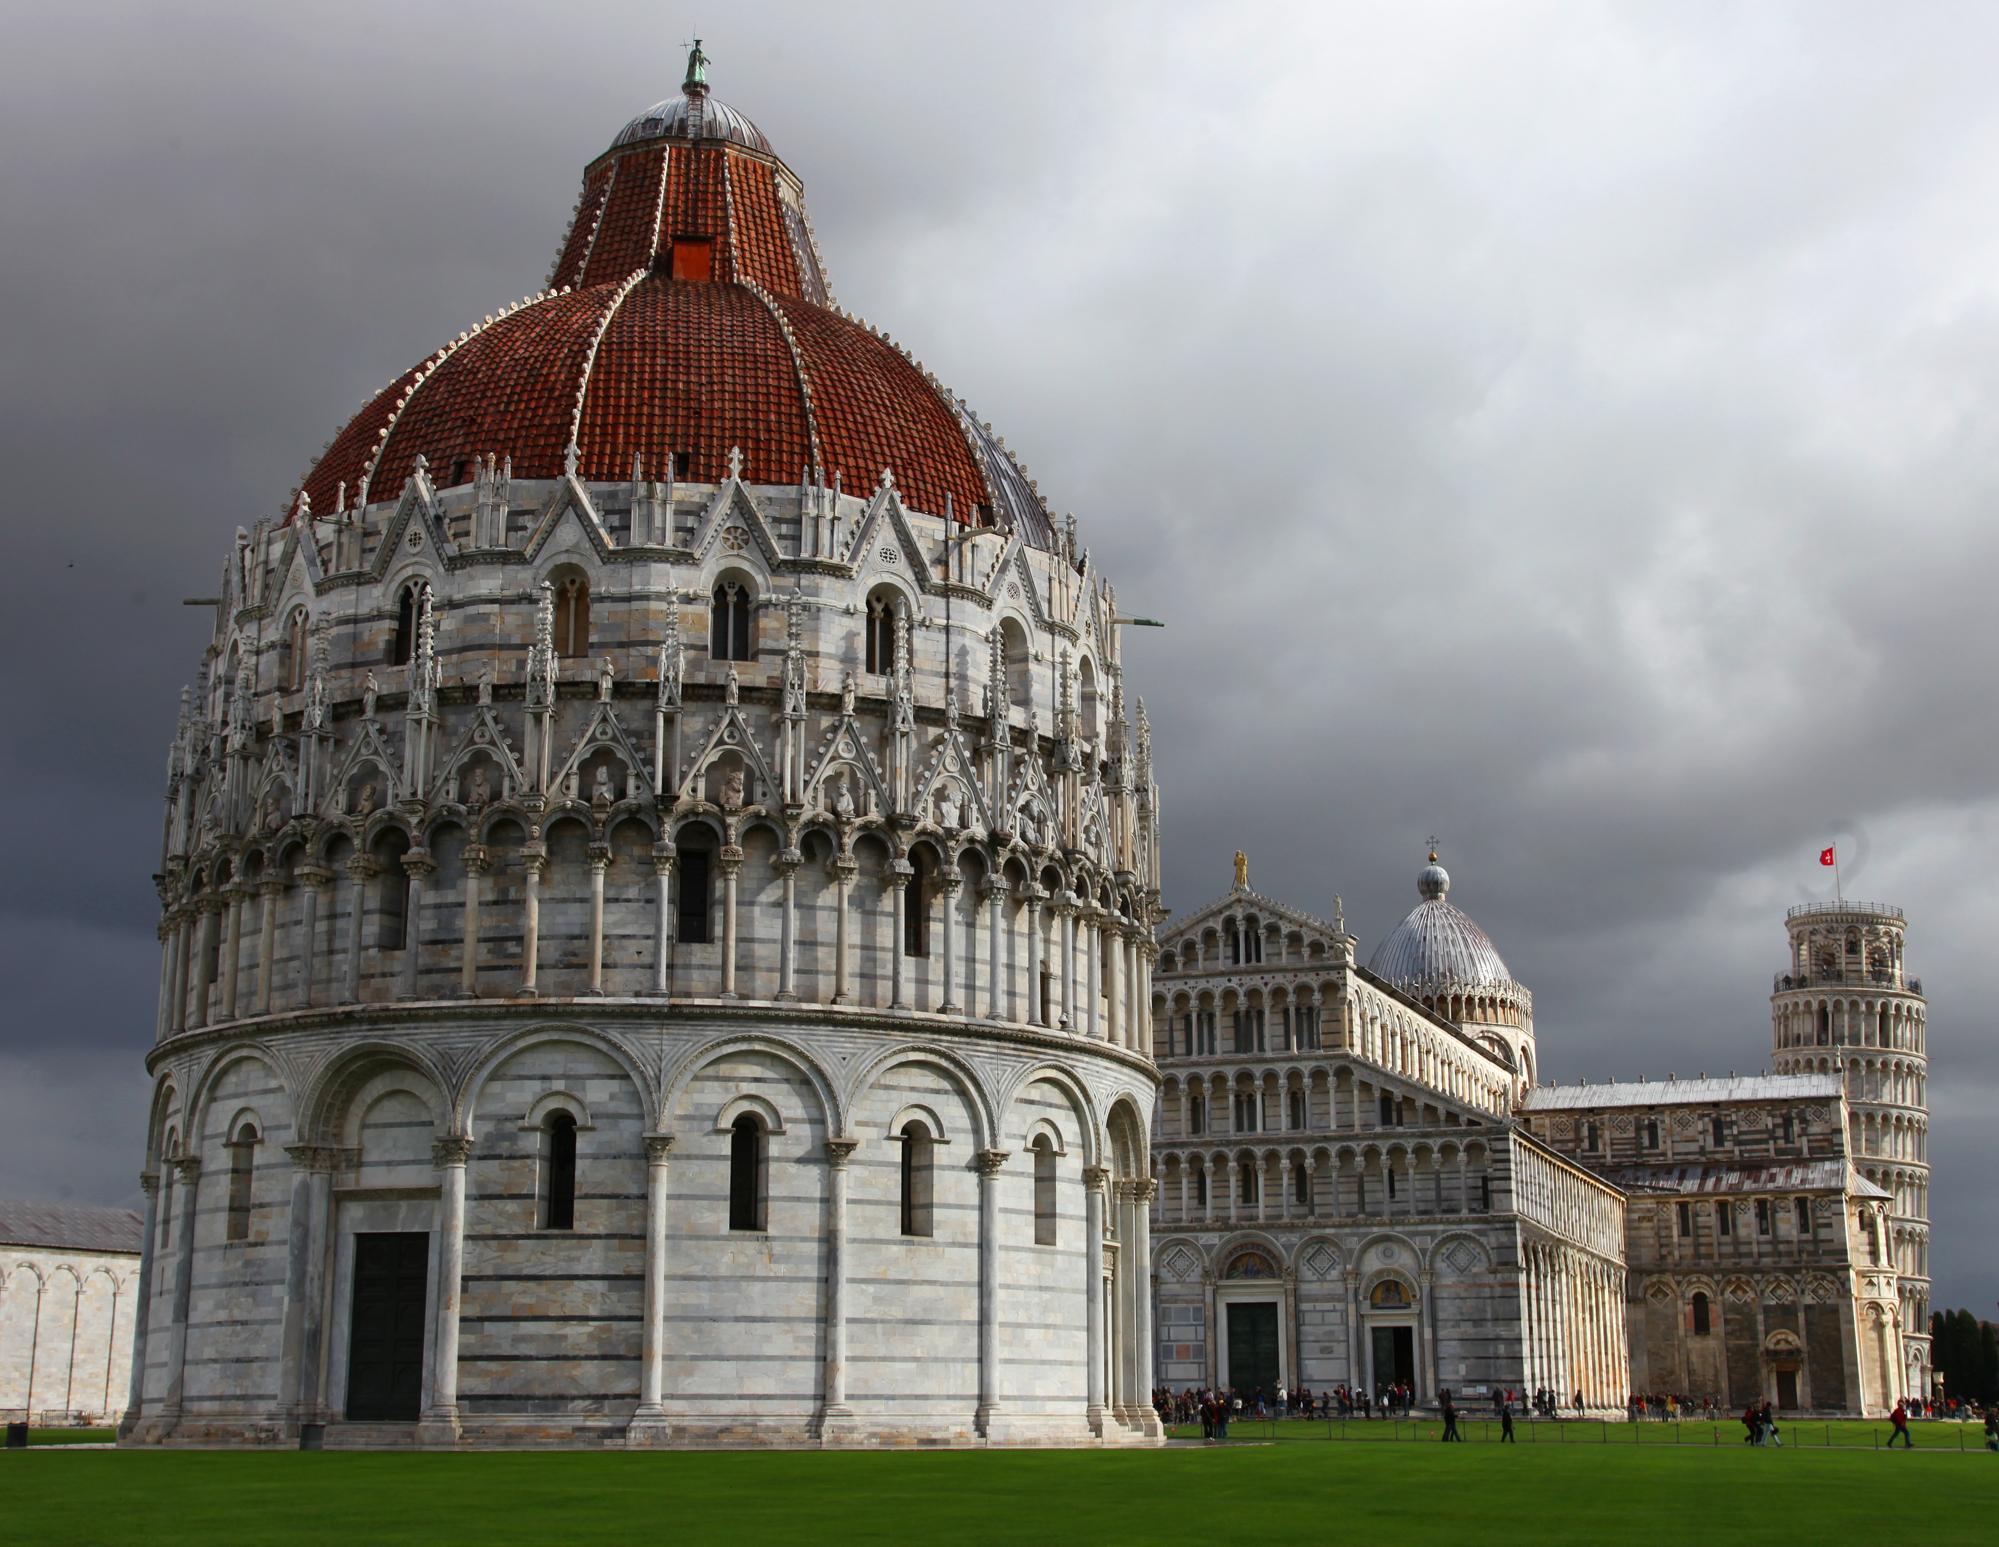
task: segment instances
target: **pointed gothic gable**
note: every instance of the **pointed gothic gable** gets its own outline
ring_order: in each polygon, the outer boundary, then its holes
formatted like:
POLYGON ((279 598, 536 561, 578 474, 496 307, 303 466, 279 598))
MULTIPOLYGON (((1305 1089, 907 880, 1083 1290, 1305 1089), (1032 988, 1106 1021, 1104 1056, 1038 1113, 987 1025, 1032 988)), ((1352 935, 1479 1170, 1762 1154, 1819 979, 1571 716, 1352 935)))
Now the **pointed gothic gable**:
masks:
POLYGON ((429 796, 432 801, 465 805, 468 791, 460 785, 461 778, 475 763, 489 758, 499 769, 500 783, 495 787, 489 777, 489 800, 500 800, 509 791, 518 794, 527 788, 527 778, 512 748, 505 727, 490 703, 476 705, 472 722, 443 761, 429 796))
POLYGON ((279 547, 275 573, 282 578, 278 582, 279 616, 293 599, 305 604, 316 595, 326 577, 317 541, 302 541, 300 524, 292 523, 282 529, 283 537, 279 547))
POLYGON ((1048 628, 1052 621, 1047 610, 1046 599, 1030 568, 1024 548, 1016 543, 1012 549, 1011 570, 996 571, 992 592, 997 605, 1009 599, 1018 602, 1028 613, 1038 628, 1048 628))
POLYGON ((739 477, 730 476, 721 483, 697 524, 690 546, 697 563, 703 562, 714 550, 730 527, 740 526, 749 533, 763 557, 766 567, 776 566, 784 558, 773 532, 739 477))
POLYGON ((1060 847, 1060 802, 1042 774, 1039 757, 1023 757, 1018 759, 1006 796, 1004 808, 1007 828, 1034 848, 1060 847))
MULTIPOLYGON (((627 777, 619 799, 638 799, 652 794, 649 761, 632 742, 615 713, 613 703, 600 700, 590 704, 591 712, 555 775, 552 788, 566 790, 570 779, 579 776, 583 764, 597 753, 608 750, 625 765, 627 777)), ((588 801, 592 796, 589 788, 580 788, 573 797, 588 801)))
POLYGON ((708 771, 733 756, 745 765, 746 774, 754 776, 755 786, 744 791, 742 803, 745 807, 775 802, 781 794, 769 760, 758 747, 752 727, 737 705, 727 705, 710 733, 685 766, 677 784, 682 800, 699 800, 721 804, 704 785, 708 771))
POLYGON ((835 813, 836 789, 841 772, 849 773, 848 787, 854 802, 854 815, 888 816, 895 808, 883 773, 864 733, 852 713, 843 714, 822 738, 819 755, 804 785, 806 805, 828 814, 835 813))
POLYGON ((434 489, 426 472, 420 468, 409 475, 395 509, 385 524, 368 572, 377 581, 384 579, 390 569, 412 551, 408 546, 408 534, 412 527, 423 534, 422 540, 439 564, 456 555, 457 550, 444 529, 441 509, 437 503, 434 489))
POLYGON ((335 818, 348 814, 365 778, 365 770, 372 765, 381 775, 375 795, 374 808, 378 810, 404 797, 401 763, 388 746, 377 723, 371 719, 356 722, 358 729, 353 742, 321 800, 321 815, 335 818))
POLYGON ((565 520, 573 520, 600 560, 608 560, 612 551, 611 539, 595 509, 587 490, 573 474, 565 474, 559 479, 523 550, 524 557, 532 563, 549 546, 565 520))
POLYGON ((1253 911, 1262 918, 1281 921, 1298 928, 1308 943, 1317 940, 1330 951, 1344 944, 1348 937, 1328 922, 1281 903, 1258 892, 1246 888, 1228 893, 1176 921, 1160 938, 1162 948, 1177 944, 1181 939, 1198 934, 1206 925, 1219 923, 1226 914, 1253 911))
POLYGON ((980 765, 955 724, 934 742, 918 779, 912 807, 920 820, 950 832, 973 830, 982 835, 992 832, 994 824, 978 771, 980 765))
POLYGON ((937 584, 927 563, 919 563, 916 557, 926 551, 910 524, 900 493, 890 481, 880 484, 865 510, 848 545, 845 559, 859 571, 868 568, 871 555, 879 555, 881 548, 878 538, 893 535, 896 554, 895 562, 876 567, 891 570, 906 577, 923 593, 935 592, 937 584))
POLYGON ((273 736, 268 743, 265 756, 253 780, 250 813, 253 832, 276 832, 292 814, 293 796, 298 787, 297 771, 284 738, 273 736))
POLYGON ((1021 552, 1024 546, 1020 532, 1016 529, 1005 533, 1003 542, 979 583, 979 588, 989 602, 996 600, 1005 576, 1016 555, 1021 552))

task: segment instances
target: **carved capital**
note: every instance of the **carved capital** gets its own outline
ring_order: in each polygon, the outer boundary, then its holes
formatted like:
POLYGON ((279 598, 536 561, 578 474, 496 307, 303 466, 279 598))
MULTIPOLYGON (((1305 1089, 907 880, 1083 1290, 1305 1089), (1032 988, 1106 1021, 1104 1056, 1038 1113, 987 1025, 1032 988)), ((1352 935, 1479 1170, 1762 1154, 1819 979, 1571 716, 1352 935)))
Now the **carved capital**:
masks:
POLYGON ((257 884, 257 890, 266 897, 271 897, 283 892, 289 883, 286 877, 281 874, 275 875, 266 874, 257 884))
POLYGON ((412 877, 423 878, 435 873, 439 867, 427 848, 412 848, 401 857, 401 863, 405 872, 412 877))
POLYGON ((468 844, 463 851, 463 859, 468 875, 485 875, 490 868, 490 854, 483 844, 468 844))
POLYGON ((1086 1191, 1102 1194, 1106 1191, 1111 1174, 1107 1167, 1096 1166, 1085 1166, 1082 1172, 1082 1178, 1086 1191))
POLYGON ((143 1193, 149 1199, 156 1198, 160 1185, 160 1177, 157 1171, 145 1171, 139 1174, 139 1182, 143 1193))
POLYGON ((823 1142, 829 1166, 836 1170, 844 1170, 859 1141, 852 1138, 830 1138, 823 1142))
POLYGON ((774 868, 781 874, 788 876, 793 874, 803 863, 804 857, 802 851, 794 847, 786 847, 777 854, 773 861, 774 868))
POLYGON ((1159 1183, 1155 1180, 1147 1178, 1133 1184, 1133 1195, 1137 1201, 1148 1204, 1157 1197, 1159 1190, 1159 1183))
POLYGON ((303 884, 322 889, 330 886, 335 878, 335 873, 328 867, 317 865, 301 865, 295 872, 297 879, 303 884))
POLYGON ((668 1134, 652 1133, 643 1136, 644 1151, 648 1164, 665 1165, 675 1144, 675 1136, 668 1134))
POLYGON ((376 862, 366 854, 356 853, 347 860, 344 867, 349 875, 357 884, 364 882, 377 872, 376 862))
POLYGON ((725 875, 733 875, 739 871, 744 859, 744 852, 740 846, 733 844, 727 844, 720 848, 717 854, 719 865, 725 875))
POLYGON ((594 871, 600 873, 608 869, 612 862, 612 852, 607 844, 592 843, 588 846, 587 857, 590 868, 594 871))
POLYGON ((433 1165, 439 1169, 464 1166, 470 1159, 474 1149, 474 1141, 468 1136, 449 1136, 433 1140, 432 1148, 433 1165))
POLYGON ((303 1143, 285 1147, 285 1153, 294 1170, 311 1173, 330 1173, 339 1168, 340 1152, 336 1147, 303 1143))
POLYGON ((974 1157, 979 1171, 982 1177, 995 1177, 1000 1174, 1010 1155, 1009 1151, 993 1148, 977 1150, 974 1157))
POLYGON ((193 1155, 183 1155, 174 1158, 171 1163, 183 1185, 192 1185, 197 1179, 201 1166, 200 1157, 193 1155))
POLYGON ((961 889, 963 882, 962 872, 955 869, 947 869, 939 878, 940 889, 948 896, 955 896, 961 889))

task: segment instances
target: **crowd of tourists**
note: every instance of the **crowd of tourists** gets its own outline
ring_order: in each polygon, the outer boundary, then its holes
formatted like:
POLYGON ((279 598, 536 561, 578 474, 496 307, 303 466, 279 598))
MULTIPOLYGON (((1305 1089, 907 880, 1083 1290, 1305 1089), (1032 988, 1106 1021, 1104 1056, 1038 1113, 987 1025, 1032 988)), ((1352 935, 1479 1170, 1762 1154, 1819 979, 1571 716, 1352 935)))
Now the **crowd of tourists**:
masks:
POLYGON ((1309 1388, 1291 1389, 1280 1383, 1273 1391, 1261 1387, 1245 1393, 1233 1388, 1187 1388, 1177 1393, 1163 1386, 1153 1391, 1153 1406, 1166 1426, 1189 1426, 1199 1421, 1205 1438, 1226 1438, 1227 1423, 1246 1419, 1328 1419, 1334 1417, 1370 1420, 1412 1415, 1416 1397, 1410 1384, 1386 1383, 1375 1394, 1342 1385, 1317 1394, 1309 1388))

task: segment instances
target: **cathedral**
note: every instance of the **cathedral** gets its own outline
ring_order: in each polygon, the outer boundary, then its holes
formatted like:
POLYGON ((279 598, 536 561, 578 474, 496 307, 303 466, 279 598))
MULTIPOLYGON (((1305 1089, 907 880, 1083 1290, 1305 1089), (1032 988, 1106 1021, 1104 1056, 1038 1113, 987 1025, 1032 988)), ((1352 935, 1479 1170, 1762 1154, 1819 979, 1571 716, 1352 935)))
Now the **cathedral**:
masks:
POLYGON ((1413 1389, 1419 1402, 1505 1391, 1552 1392, 1565 1410, 1615 1414, 1645 1392, 1796 1411, 1874 1413, 1928 1388, 1926 1017, 1920 983, 1904 975, 1901 910, 1845 901, 1791 909, 1789 958, 1772 991, 1774 1074, 1560 1086, 1537 1083, 1532 1000, 1481 927, 1449 900, 1451 878, 1432 851, 1418 878, 1419 903, 1361 964, 1338 909, 1330 924, 1250 890, 1240 854, 1232 892, 1163 930, 1155 980, 1153 1051, 1162 1079, 1153 1136, 1157 1380, 1172 1387, 1413 1389))
POLYGON ((1161 1437, 1147 1394, 1153 927, 1159 915, 1158 801, 1143 705, 1127 710, 1115 592, 1000 438, 896 339, 836 305, 798 178, 749 118, 712 96, 698 44, 680 93, 631 119, 588 164, 543 288, 475 318, 376 393, 315 459, 280 517, 237 532, 171 753, 158 881, 162 954, 128 1442, 337 1445, 1149 1444, 1161 1437))

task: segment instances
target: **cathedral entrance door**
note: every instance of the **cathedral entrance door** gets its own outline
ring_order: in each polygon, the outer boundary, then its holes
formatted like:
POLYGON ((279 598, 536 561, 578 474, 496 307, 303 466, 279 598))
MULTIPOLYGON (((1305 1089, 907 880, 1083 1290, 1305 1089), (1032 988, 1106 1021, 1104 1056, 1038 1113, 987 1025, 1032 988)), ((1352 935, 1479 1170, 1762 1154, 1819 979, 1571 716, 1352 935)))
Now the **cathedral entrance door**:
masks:
POLYGON ((1234 1302, 1227 1304, 1228 1385, 1247 1398, 1259 1391, 1274 1399, 1279 1380, 1278 1306, 1272 1301, 1234 1302))
POLYGON ((425 1313, 429 1244, 426 1232, 356 1233, 346 1417, 355 1421, 414 1421, 419 1417, 425 1341, 425 1313))
POLYGON ((1795 1411, 1798 1407, 1798 1372, 1794 1369, 1780 1368, 1775 1372, 1776 1380, 1776 1406, 1782 1411, 1795 1411))
POLYGON ((1415 1370, 1413 1346, 1413 1328, 1406 1326, 1377 1326, 1371 1327, 1372 1377, 1375 1391, 1378 1395, 1387 1385, 1404 1383, 1415 1389, 1415 1370))

